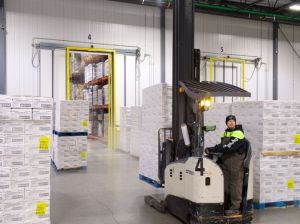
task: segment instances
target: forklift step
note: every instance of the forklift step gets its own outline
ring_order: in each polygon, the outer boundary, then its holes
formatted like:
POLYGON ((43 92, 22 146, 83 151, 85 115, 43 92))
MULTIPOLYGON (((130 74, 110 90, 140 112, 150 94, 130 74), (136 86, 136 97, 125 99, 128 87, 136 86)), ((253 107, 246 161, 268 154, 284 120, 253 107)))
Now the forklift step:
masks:
POLYGON ((156 188, 163 188, 163 187, 159 182, 145 176, 140 174, 139 177, 140 180, 145 182, 156 188))
POLYGON ((282 201, 267 203, 260 203, 254 202, 254 209, 261 210, 268 208, 277 208, 294 207, 300 207, 300 200, 297 200, 293 201, 282 201))
POLYGON ((161 213, 166 213, 166 204, 164 200, 163 201, 164 196, 160 194, 156 194, 158 195, 153 195, 145 196, 144 199, 145 203, 151 207, 155 208, 155 209, 161 213))
POLYGON ((248 213, 244 215, 225 216, 215 216, 199 217, 197 218, 198 222, 196 220, 196 223, 203 224, 251 224, 251 223, 253 219, 253 215, 252 213, 248 213))

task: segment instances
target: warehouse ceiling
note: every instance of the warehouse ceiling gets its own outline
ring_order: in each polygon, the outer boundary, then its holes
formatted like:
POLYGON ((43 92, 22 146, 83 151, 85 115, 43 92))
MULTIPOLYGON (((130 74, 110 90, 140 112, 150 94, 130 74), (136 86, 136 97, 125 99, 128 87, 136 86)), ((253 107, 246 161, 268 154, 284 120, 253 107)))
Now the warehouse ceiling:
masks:
MULTIPOLYGON (((195 10, 197 12, 204 13, 227 16, 258 20, 272 22, 276 22, 294 25, 300 25, 300 11, 291 10, 289 7, 298 3, 300 7, 300 0, 194 0, 195 10)), ((149 6, 155 6, 159 7, 172 8, 172 4, 173 0, 112 0, 116 1, 137 4, 149 6)))
POLYGON ((270 12, 277 13, 279 12, 284 13, 288 15, 300 15, 300 12, 293 11, 289 9, 290 6, 299 3, 300 5, 300 0, 195 0, 196 4, 197 2, 202 3, 206 3, 211 5, 232 6, 236 7, 240 9, 257 10, 264 10, 270 12))

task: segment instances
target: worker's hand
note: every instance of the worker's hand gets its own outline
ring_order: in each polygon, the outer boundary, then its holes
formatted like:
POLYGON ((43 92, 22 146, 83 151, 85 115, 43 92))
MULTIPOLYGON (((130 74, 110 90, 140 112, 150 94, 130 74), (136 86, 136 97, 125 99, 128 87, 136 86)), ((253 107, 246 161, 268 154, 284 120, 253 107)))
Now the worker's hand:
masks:
POLYGON ((209 148, 205 148, 205 153, 207 154, 211 154, 213 151, 214 147, 207 147, 209 148))

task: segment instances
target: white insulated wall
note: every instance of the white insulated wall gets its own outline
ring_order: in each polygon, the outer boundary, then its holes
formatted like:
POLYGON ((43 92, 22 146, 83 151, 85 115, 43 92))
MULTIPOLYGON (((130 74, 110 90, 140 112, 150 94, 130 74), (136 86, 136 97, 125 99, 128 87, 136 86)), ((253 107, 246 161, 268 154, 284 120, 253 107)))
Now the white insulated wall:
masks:
MULTIPOLYGON (((199 49, 203 52, 209 52, 218 53, 221 58, 221 46, 223 49, 223 55, 234 54, 240 55, 260 57, 264 63, 259 70, 254 72, 252 77, 254 65, 246 65, 246 89, 252 93, 252 100, 263 100, 272 99, 273 87, 273 43, 272 39, 273 29, 271 23, 219 16, 195 13, 195 48, 199 49)), ((280 36, 279 49, 279 100, 300 100, 300 61, 292 51, 289 45, 280 36)), ((171 82, 172 76, 172 22, 173 18, 172 11, 166 12, 166 71, 166 81, 171 82)), ((284 31, 288 33, 289 38, 292 42, 300 55, 300 27, 292 26, 287 26, 281 25, 284 31)), ((208 53, 202 53, 202 55, 211 55, 208 53)), ((201 77, 203 81, 206 77, 201 77)), ((244 56, 236 56, 241 58, 244 56)))
MULTIPOLYGON (((279 31, 279 59, 280 63, 279 64, 279 95, 282 100, 288 100, 292 99, 300 101, 300 60, 294 52, 282 33, 283 32, 279 31)), ((295 49, 300 56, 300 27, 296 27, 288 25, 280 25, 282 30, 295 49)))
POLYGON ((31 62, 32 49, 31 44, 34 37, 59 39, 79 41, 88 41, 88 35, 91 34, 93 42, 111 44, 139 46, 144 54, 149 54, 151 58, 147 58, 147 66, 141 65, 142 75, 151 76, 151 85, 160 82, 160 48, 159 9, 151 7, 147 7, 102 0, 5 0, 7 23, 7 86, 8 94, 27 95, 38 95, 37 82, 37 69, 32 67, 31 62))
MULTIPOLYGON (((211 54, 206 52, 219 53, 219 57, 225 56, 229 54, 235 54, 240 55, 262 57, 266 65, 262 66, 258 73, 256 70, 251 80, 246 82, 246 89, 252 93, 252 100, 271 99, 272 95, 272 25, 265 23, 255 21, 203 14, 199 14, 197 13, 195 17, 195 48, 201 49, 202 56, 211 54), (223 48, 223 56, 221 53, 221 48, 223 48)), ((166 35, 168 39, 172 40, 172 12, 170 11, 167 15, 167 19, 166 24, 167 28, 166 35)), ((246 76, 249 80, 255 66, 246 66, 246 76)), ((171 80, 172 68, 171 64, 167 64, 167 80, 171 80)), ((167 43, 166 50, 170 56, 172 49, 172 45, 167 43)), ((204 80, 204 79, 208 80, 209 74, 205 78, 202 74, 206 73, 201 69, 202 75, 201 79, 204 80)), ((230 56, 235 57, 243 58, 243 56, 230 56)), ((219 68, 216 73, 222 72, 219 68)), ((207 73, 210 71, 207 68, 207 73)))
MULTIPOLYGON (((102 0, 6 0, 7 30, 7 87, 9 94, 30 95, 36 95, 38 90, 36 84, 38 83, 37 72, 31 65, 31 58, 32 50, 31 45, 33 37, 68 39, 79 41, 87 41, 88 34, 92 34, 93 41, 111 44, 130 45, 140 46, 143 52, 152 56, 146 59, 141 68, 145 80, 149 80, 148 85, 157 84, 160 80, 160 43, 159 10, 155 8, 102 0)), ((252 92, 252 100, 272 99, 273 52, 272 35, 272 24, 263 22, 196 13, 195 18, 195 47, 203 51, 219 53, 222 46, 225 54, 237 54, 261 57, 264 63, 259 71, 255 71, 252 79, 246 82, 246 89, 252 92)), ((299 71, 300 61, 280 34, 279 51, 279 99, 300 100, 300 76, 299 71)), ((172 10, 166 10, 166 81, 171 84, 172 74, 172 10)), ((300 28, 292 26, 281 26, 298 51, 300 54, 300 28)), ((252 76, 253 66, 246 66, 246 80, 252 76)))

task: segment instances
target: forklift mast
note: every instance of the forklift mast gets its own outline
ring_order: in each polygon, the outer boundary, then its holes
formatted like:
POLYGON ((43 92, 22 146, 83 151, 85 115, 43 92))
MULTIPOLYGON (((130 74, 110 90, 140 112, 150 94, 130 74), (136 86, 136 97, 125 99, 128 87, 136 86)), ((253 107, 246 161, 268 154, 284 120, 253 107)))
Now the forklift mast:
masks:
POLYGON ((173 99, 172 108, 172 127, 171 131, 166 129, 160 130, 158 134, 159 138, 158 145, 158 175, 161 183, 164 184, 164 169, 170 163, 178 160, 187 158, 192 156, 199 157, 199 164, 201 168, 201 176, 203 173, 202 164, 204 149, 204 130, 208 131, 204 125, 204 114, 205 108, 201 106, 203 100, 209 101, 209 97, 229 96, 244 97, 251 97, 250 93, 238 87, 226 83, 216 82, 200 81, 200 50, 194 48, 194 13, 193 0, 177 0, 173 2, 173 19, 174 23, 173 34, 173 78, 172 95, 173 99), (183 125, 187 130, 185 136, 189 135, 190 141, 190 146, 186 146, 181 129, 183 125), (166 136, 166 131, 170 133, 168 137, 161 140, 159 136, 166 136), (162 130, 163 135, 160 134, 162 130))
POLYGON ((193 0, 177 0, 173 2, 173 76, 173 90, 172 97, 173 95, 172 116, 172 132, 174 156, 178 155, 178 147, 180 147, 180 139, 182 141, 181 124, 191 122, 196 119, 191 107, 188 106, 188 97, 184 94, 180 94, 179 89, 180 88, 179 81, 184 80, 191 80, 200 81, 200 63, 194 61, 200 60, 200 51, 196 49, 194 57, 194 13, 193 0))

